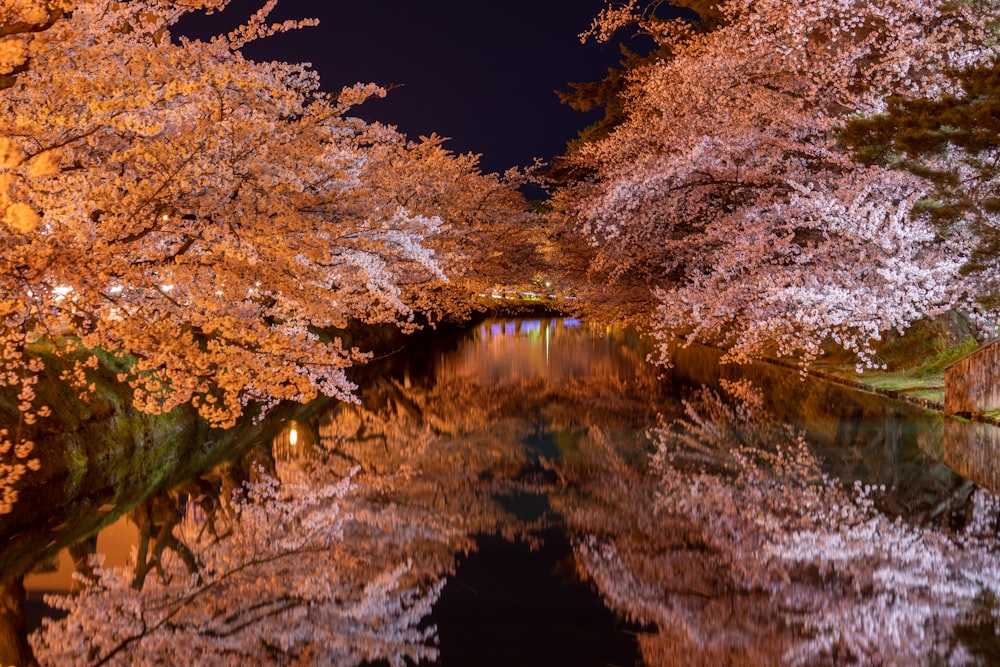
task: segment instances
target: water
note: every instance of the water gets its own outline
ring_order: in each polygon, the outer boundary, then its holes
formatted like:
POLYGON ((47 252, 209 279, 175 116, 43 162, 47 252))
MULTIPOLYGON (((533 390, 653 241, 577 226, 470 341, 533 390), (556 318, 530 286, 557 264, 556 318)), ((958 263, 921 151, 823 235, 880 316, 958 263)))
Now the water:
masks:
MULTIPOLYGON (((680 351, 669 373, 645 363, 649 344, 626 330, 592 328, 570 318, 485 321, 460 339, 403 351, 364 374, 359 405, 320 402, 282 423, 276 437, 239 462, 218 465, 136 507, 114 525, 115 547, 109 530, 76 556, 104 552, 106 566, 137 562, 126 546, 140 544, 139 567, 80 596, 67 624, 54 626, 34 644, 43 664, 89 664, 110 655, 112 665, 162 661, 180 664, 404 664, 406 660, 447 665, 906 664, 996 664, 996 570, 989 498, 944 464, 946 444, 941 417, 909 406, 809 379, 777 366, 720 367, 712 349, 680 351), (231 492, 246 482, 257 482, 250 501, 232 503, 231 492)), ((26 583, 37 590, 67 586, 54 579, 31 575, 26 583)), ((74 563, 62 555, 64 578, 74 563)))

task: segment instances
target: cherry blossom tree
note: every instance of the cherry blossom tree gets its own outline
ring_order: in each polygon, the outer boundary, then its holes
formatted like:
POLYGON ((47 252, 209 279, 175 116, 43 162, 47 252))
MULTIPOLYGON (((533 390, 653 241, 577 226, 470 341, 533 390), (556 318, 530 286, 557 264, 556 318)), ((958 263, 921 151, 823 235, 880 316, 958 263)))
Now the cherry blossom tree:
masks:
MULTIPOLYGON (((126 372, 139 407, 156 412, 190 400, 214 424, 230 425, 248 403, 307 399, 319 392, 347 399, 351 390, 343 369, 364 356, 318 334, 354 320, 412 325, 421 283, 445 279, 429 241, 446 223, 451 234, 460 238, 491 214, 495 225, 518 205, 515 186, 479 172, 474 156, 456 156, 441 148, 439 138, 411 144, 391 128, 348 117, 348 108, 383 90, 361 84, 334 97, 320 92, 317 74, 304 65, 245 61, 238 49, 248 41, 310 23, 266 24, 270 1, 242 27, 204 43, 170 35, 170 26, 199 3, 181 6, 151 1, 138 3, 82 2, 64 19, 27 39, 31 65, 3 95, 3 237, 6 386, 18 386, 29 372, 24 348, 42 339, 129 355, 137 361, 126 372)), ((84 367, 77 365, 66 376, 86 385, 84 367)), ((200 6, 217 10, 226 3, 208 2, 200 6)))
POLYGON ((388 209, 403 207, 415 214, 441 219, 436 234, 425 241, 448 278, 447 282, 422 270, 409 279, 401 275, 397 281, 407 301, 430 321, 460 319, 474 309, 477 295, 496 287, 525 284, 548 267, 540 249, 545 240, 542 228, 543 217, 529 209, 518 187, 533 180, 537 164, 522 170, 513 168, 502 174, 482 174, 479 167, 479 156, 474 154, 457 155, 448 150, 442 137, 432 135, 415 141, 384 143, 370 148, 364 183, 380 206, 388 209))
MULTIPOLYGON (((265 27, 267 6, 245 26, 211 42, 171 41, 167 29, 182 11, 155 3, 92 3, 76 5, 71 17, 34 36, 30 45, 32 65, 4 95, 5 173, 9 195, 4 236, 4 312, 8 386, 19 383, 25 347, 44 337, 130 354, 138 361, 127 371, 138 407, 157 412, 191 400, 212 423, 230 425, 248 402, 309 398, 318 391, 346 397, 351 389, 342 372, 359 354, 320 340, 310 328, 344 325, 349 317, 383 322, 410 316, 392 280, 397 267, 415 263, 436 272, 430 252, 419 244, 438 222, 400 210, 371 209, 358 182, 367 143, 382 141, 381 133, 343 116, 349 105, 379 91, 361 86, 329 99, 319 93, 316 75, 301 65, 244 62, 237 48, 251 38, 295 26, 265 27)), ((86 384, 81 366, 68 374, 86 384)))
MULTIPOLYGON (((304 64, 248 61, 239 50, 249 41, 314 23, 309 20, 269 25, 272 0, 234 31, 203 42, 172 34, 171 29, 185 13, 225 9, 226 0, 189 2, 85 0, 69 5, 52 2, 10 2, 0 6, 4 27, 0 41, 0 187, 0 390, 17 399, 0 432, 0 488, 10 489, 31 464, 33 424, 52 410, 38 398, 38 380, 71 383, 84 399, 93 390, 98 350, 129 386, 134 406, 156 415, 188 402, 214 426, 231 427, 251 404, 256 415, 282 400, 305 401, 319 394, 353 400, 345 370, 368 355, 343 345, 335 332, 353 323, 392 323, 408 331, 426 321, 469 313, 469 295, 493 274, 450 289, 443 268, 455 269, 460 247, 470 261, 488 256, 487 246, 500 240, 531 253, 527 226, 505 221, 522 203, 515 180, 480 173, 475 156, 457 156, 442 148, 438 137, 412 143, 392 128, 349 116, 351 107, 385 91, 362 83, 333 95, 321 91, 317 73, 304 64)), ((0 511, 9 511, 13 496, 6 492, 0 511)))
POLYGON ((978 245, 965 268, 983 283, 982 296, 996 302, 999 287, 995 284, 997 258, 1000 241, 998 213, 1000 209, 1000 174, 997 167, 998 108, 1000 80, 1000 70, 995 60, 991 66, 976 67, 954 74, 961 93, 943 95, 937 98, 889 97, 886 113, 865 117, 852 118, 840 132, 840 140, 853 149, 857 158, 864 162, 902 168, 927 180, 933 186, 930 195, 915 204, 915 213, 928 219, 945 232, 954 224, 972 225, 978 245))
POLYGON ((947 70, 988 62, 994 55, 990 29, 998 8, 980 3, 931 3, 902 0, 876 4, 845 0, 824 3, 731 0, 717 5, 724 19, 716 29, 701 33, 686 24, 650 20, 636 3, 602 13, 592 32, 605 39, 626 22, 638 20, 673 56, 632 69, 624 97, 626 117, 607 137, 582 146, 569 159, 594 176, 559 193, 556 200, 594 246, 593 272, 624 285, 622 302, 631 300, 632 288, 651 285, 658 305, 652 324, 668 356, 670 343, 702 340, 726 346, 733 361, 767 353, 794 354, 808 362, 829 342, 857 352, 862 365, 873 364, 872 345, 888 329, 903 329, 917 318, 960 306, 975 310, 976 284, 958 271, 972 252, 970 226, 959 224, 945 234, 912 214, 913 204, 926 194, 930 185, 916 176, 858 164, 837 143, 836 129, 853 115, 883 111, 888 95, 940 95, 954 88, 947 70))
POLYGON ((28 46, 30 34, 44 30, 52 26, 65 13, 66 5, 58 0, 4 0, 0 5, 0 89, 8 87, 13 84, 17 74, 24 71, 28 65, 28 46))
MULTIPOLYGON (((19 423, 13 428, 0 428, 0 516, 10 512, 18 496, 16 486, 29 469, 38 470, 40 466, 39 459, 32 457, 33 443, 21 435, 20 428, 27 412, 29 421, 35 417, 28 409, 34 396, 34 390, 40 365, 37 360, 29 360, 24 364, 5 365, 4 369, 6 377, 0 381, 0 386, 12 385, 21 387, 16 396, 21 410, 18 419, 19 423), (19 378, 8 373, 19 368, 23 371, 19 378)), ((60 3, 41 0, 6 0, 0 4, 0 90, 12 86, 17 76, 27 69, 31 35, 49 28, 62 16, 65 8, 60 3)), ((24 224, 25 219, 33 219, 32 211, 25 203, 10 199, 11 178, 4 168, 0 173, 0 214, 5 224, 17 228, 24 224)), ((0 163, 6 165, 17 161, 11 141, 0 133, 0 163)))

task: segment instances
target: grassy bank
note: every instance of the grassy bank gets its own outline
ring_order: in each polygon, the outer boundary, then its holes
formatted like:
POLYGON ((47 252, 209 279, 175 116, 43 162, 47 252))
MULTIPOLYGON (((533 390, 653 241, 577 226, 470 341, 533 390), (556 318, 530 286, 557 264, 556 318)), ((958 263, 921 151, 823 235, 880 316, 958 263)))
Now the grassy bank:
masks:
MULTIPOLYGON (((890 333, 876 348, 876 362, 886 365, 885 369, 865 369, 859 373, 856 367, 856 357, 842 350, 832 350, 817 360, 810 369, 810 373, 830 381, 885 395, 935 410, 942 410, 944 405, 944 373, 947 366, 980 347, 962 319, 953 315, 919 322, 902 334, 890 333)), ((777 361, 793 367, 795 362, 777 361)))

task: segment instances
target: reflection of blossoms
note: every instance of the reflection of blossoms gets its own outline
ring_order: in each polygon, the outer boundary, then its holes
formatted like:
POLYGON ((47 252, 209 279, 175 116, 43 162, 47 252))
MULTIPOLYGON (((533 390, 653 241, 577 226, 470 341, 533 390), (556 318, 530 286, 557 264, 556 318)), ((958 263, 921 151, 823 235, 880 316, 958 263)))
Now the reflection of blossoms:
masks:
POLYGON ((372 504, 391 503, 400 519, 418 524, 430 519, 440 526, 448 526, 454 536, 440 554, 441 569, 451 569, 455 553, 474 550, 476 535, 502 530, 509 537, 519 530, 496 497, 513 487, 511 480, 527 464, 521 443, 524 427, 519 419, 496 417, 511 412, 511 403, 532 389, 521 387, 523 393, 509 393, 490 386, 466 384, 441 373, 432 387, 426 387, 381 377, 363 390, 360 405, 340 404, 319 420, 321 454, 311 466, 330 471, 342 470, 351 465, 361 465, 360 479, 366 483, 372 504))
MULTIPOLYGON (((784 605, 796 614, 809 639, 794 649, 799 663, 808 663, 814 655, 830 655, 842 650, 880 662, 919 662, 929 655, 945 656, 951 664, 967 664, 973 661, 964 647, 949 646, 957 626, 975 622, 996 623, 996 610, 987 610, 983 602, 1000 594, 1000 569, 995 556, 996 534, 981 535, 968 528, 953 538, 933 528, 920 528, 891 520, 874 509, 865 489, 856 484, 854 498, 840 487, 831 487, 831 500, 838 499, 825 516, 817 516, 813 525, 788 533, 774 532, 774 541, 766 546, 766 554, 790 572, 801 568, 817 569, 820 580, 792 581, 778 590, 784 605), (816 597, 817 588, 843 590, 843 594, 821 601, 816 597)), ((996 497, 980 490, 976 501, 990 506, 996 513, 996 497)))
POLYGON ((295 421, 274 442, 274 469, 281 484, 269 479, 249 484, 249 501, 238 491, 232 512, 210 512, 210 527, 194 527, 153 516, 150 529, 162 545, 165 525, 193 555, 185 559, 172 540, 174 553, 151 545, 149 554, 162 553, 163 574, 140 577, 143 567, 101 571, 101 581, 76 598, 55 601, 72 614, 35 635, 35 648, 43 664, 93 664, 107 657, 130 663, 237 664, 277 662, 348 665, 381 660, 397 666, 436 658, 435 629, 427 620, 447 576, 454 571, 457 554, 475 549, 475 535, 503 529, 506 537, 518 531, 494 496, 524 464, 519 420, 490 421, 486 418, 512 397, 490 387, 462 387, 443 378, 430 388, 382 376, 361 391, 360 404, 337 404, 312 425, 295 421))
POLYGON ((714 394, 703 392, 698 407, 688 404, 689 420, 655 432, 658 449, 653 465, 662 482, 657 508, 660 513, 686 514, 708 526, 713 545, 733 559, 733 585, 744 591, 766 590, 786 623, 802 639, 790 640, 784 659, 804 665, 845 656, 885 664, 921 662, 933 654, 957 664, 971 659, 962 647, 951 645, 956 626, 971 620, 981 596, 1000 594, 1000 570, 991 551, 996 545, 995 535, 978 533, 979 521, 953 539, 939 529, 914 527, 878 512, 871 499, 873 489, 856 482, 852 492, 822 474, 819 463, 803 439, 747 411, 744 405, 727 406, 714 394), (722 465, 711 471, 706 465, 693 472, 685 464, 689 449, 676 447, 695 436, 706 451, 717 450, 722 465), (708 408, 714 419, 711 425, 702 421, 697 411, 708 408))
MULTIPOLYGON (((732 558, 714 542, 710 525, 691 518, 689 513, 672 514, 650 511, 658 503, 659 481, 645 470, 644 464, 628 464, 629 450, 603 430, 592 426, 581 443, 578 460, 563 470, 569 484, 553 497, 553 506, 561 513, 574 540, 578 566, 583 576, 594 582, 608 606, 648 629, 635 635, 648 665, 722 665, 735 663, 747 665, 772 665, 780 663, 782 653, 781 638, 768 597, 755 592, 740 594, 733 585, 732 558)), ((698 489, 691 489, 688 500, 696 498, 698 489)))
MULTIPOLYGON (((729 403, 705 389, 687 405, 686 417, 653 430, 652 476, 623 464, 622 454, 593 428, 588 443, 591 479, 563 510, 577 538, 576 551, 582 572, 596 584, 609 604, 635 621, 657 628, 655 633, 638 636, 648 664, 844 664, 920 665, 937 658, 951 664, 975 664, 974 650, 959 642, 963 626, 997 627, 996 613, 990 602, 1000 596, 1000 568, 994 553, 997 546, 994 523, 1000 503, 992 494, 977 490, 965 527, 954 534, 940 528, 914 526, 878 511, 872 497, 880 491, 857 482, 851 489, 827 477, 803 436, 771 419, 754 400, 729 403), (629 481, 619 482, 623 469, 629 481)), ((727 387, 745 395, 747 386, 727 387)))
POLYGON ((98 580, 74 597, 51 597, 50 602, 70 613, 64 620, 48 620, 33 640, 41 664, 262 664, 278 660, 308 664, 354 665, 373 660, 386 660, 395 666, 434 658, 437 650, 429 645, 434 629, 423 624, 444 582, 429 575, 407 555, 418 551, 413 545, 445 541, 450 537, 429 519, 417 524, 394 518, 393 507, 373 508, 357 497, 359 486, 346 480, 333 484, 278 483, 267 477, 247 486, 245 499, 237 495, 233 505, 237 522, 220 512, 212 514, 213 530, 173 532, 186 539, 194 559, 181 556, 183 550, 163 551, 158 561, 159 577, 148 577, 138 585, 132 568, 97 569, 98 580))

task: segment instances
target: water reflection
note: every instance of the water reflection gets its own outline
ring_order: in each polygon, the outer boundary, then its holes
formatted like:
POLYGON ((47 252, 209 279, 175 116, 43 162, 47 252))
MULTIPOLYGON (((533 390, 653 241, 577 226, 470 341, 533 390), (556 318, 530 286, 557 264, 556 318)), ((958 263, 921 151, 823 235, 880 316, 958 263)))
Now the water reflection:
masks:
POLYGON ((986 423, 946 419, 944 425, 944 459, 952 469, 969 479, 990 489, 1000 490, 1000 427, 986 423))
POLYGON ((272 456, 279 461, 289 461, 306 460, 314 457, 314 450, 317 444, 317 435, 308 423, 301 423, 295 420, 291 420, 273 439, 271 444, 272 456))
POLYGON ((703 390, 689 402, 686 417, 656 429, 651 475, 624 464, 615 442, 595 428, 588 440, 588 463, 569 486, 572 496, 558 500, 577 543, 578 563, 614 608, 656 630, 639 635, 644 657, 649 665, 898 664, 990 664, 995 651, 996 601, 1000 589, 996 533, 997 498, 981 491, 967 497, 970 510, 959 530, 914 526, 878 510, 874 499, 884 491, 859 482, 846 487, 826 475, 813 449, 798 432, 770 416, 761 401, 725 400, 718 392, 703 390))
POLYGON ((31 639, 42 664, 147 663, 361 664, 371 661, 459 664, 551 664, 572 655, 574 664, 922 664, 926 655, 975 663, 992 648, 996 583, 991 500, 940 463, 941 421, 886 401, 816 382, 777 367, 719 367, 713 350, 691 349, 667 377, 645 363, 648 345, 629 331, 589 328, 573 319, 486 321, 450 350, 418 349, 390 360, 364 384, 358 404, 320 402, 274 429, 275 435, 241 460, 217 466, 130 511, 138 539, 128 568, 101 568, 92 541, 78 548, 75 568, 95 584, 62 603, 70 616, 49 623, 31 639), (886 490, 854 492, 855 479, 886 490))

